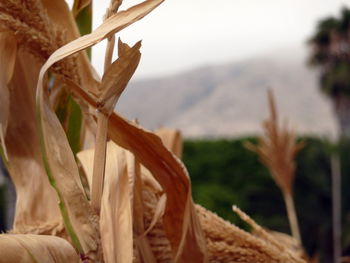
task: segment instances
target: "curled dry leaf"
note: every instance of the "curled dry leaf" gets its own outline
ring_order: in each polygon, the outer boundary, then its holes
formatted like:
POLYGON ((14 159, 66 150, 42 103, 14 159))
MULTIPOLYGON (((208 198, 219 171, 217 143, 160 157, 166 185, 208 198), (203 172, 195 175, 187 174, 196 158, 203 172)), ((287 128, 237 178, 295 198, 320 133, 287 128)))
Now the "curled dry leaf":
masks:
POLYGON ((151 172, 166 193, 167 197, 166 209, 163 220, 166 234, 172 246, 173 255, 175 261, 188 262, 194 261, 203 262, 207 262, 206 247, 202 231, 196 214, 194 210, 191 193, 190 181, 186 169, 183 165, 162 143, 159 137, 128 122, 116 114, 112 114, 109 120, 109 135, 112 140, 122 147, 129 150, 134 153, 135 157, 151 172))
POLYGON ((71 245, 64 239, 52 236, 39 235, 25 234, 27 235, 11 234, 0 234, 0 242, 1 252, 0 263, 16 262, 27 263, 36 263, 40 262, 51 263, 64 263, 68 262, 73 263, 81 262, 79 256, 71 245))
MULTIPOLYGON (((207 262, 207 257, 206 246, 202 231, 195 211, 194 211, 189 177, 186 169, 180 160, 165 147, 158 136, 135 125, 127 121, 114 112, 109 119, 109 128, 108 133, 110 138, 120 146, 132 152, 139 161, 152 173, 167 195, 167 199, 166 210, 164 216, 164 228, 168 238, 172 246, 173 256, 176 261, 180 260, 184 262, 190 261, 195 259, 202 262, 207 262)), ((76 86, 72 86, 76 95, 86 99, 91 106, 97 108, 97 102, 76 86)))

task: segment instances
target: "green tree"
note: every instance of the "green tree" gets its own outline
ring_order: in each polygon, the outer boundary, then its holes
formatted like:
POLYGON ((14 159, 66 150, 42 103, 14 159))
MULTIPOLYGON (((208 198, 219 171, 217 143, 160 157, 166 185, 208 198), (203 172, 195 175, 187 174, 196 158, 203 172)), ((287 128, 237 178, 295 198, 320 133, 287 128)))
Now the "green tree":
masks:
POLYGON ((312 52, 309 61, 310 65, 320 68, 321 72, 320 79, 320 86, 322 91, 331 98, 340 128, 341 135, 349 137, 350 135, 350 9, 343 8, 339 17, 329 17, 320 21, 317 27, 316 32, 311 38, 309 42, 312 48, 312 52))

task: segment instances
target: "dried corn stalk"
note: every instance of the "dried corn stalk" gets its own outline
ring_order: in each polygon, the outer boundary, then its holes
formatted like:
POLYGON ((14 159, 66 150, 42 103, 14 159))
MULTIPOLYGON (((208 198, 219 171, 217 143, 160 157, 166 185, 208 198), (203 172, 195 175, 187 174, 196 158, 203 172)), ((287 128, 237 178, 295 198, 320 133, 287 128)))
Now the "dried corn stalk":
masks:
MULTIPOLYGON (((77 251, 83 261, 96 262, 201 262, 224 262, 283 262, 289 255, 274 256, 274 249, 231 225, 216 232, 225 223, 209 212, 194 205, 191 196, 191 184, 186 169, 178 158, 181 154, 180 133, 168 130, 161 130, 157 132, 161 138, 124 119, 112 111, 118 99, 134 72, 140 60, 140 42, 131 47, 119 41, 118 45, 119 59, 112 63, 112 54, 114 46, 114 34, 145 16, 164 0, 148 0, 125 11, 117 12, 122 1, 112 1, 103 24, 90 34, 80 37, 73 17, 64 0, 27 0, 22 7, 17 0, 0 1, 0 28, 6 32, 0 34, 5 41, 0 44, 0 55, 4 60, 5 70, 0 73, 0 91, 6 95, 10 86, 9 105, 4 95, 4 113, 1 117, 2 152, 7 149, 8 167, 16 186, 18 197, 14 233, 36 233, 62 236, 73 244, 76 251, 65 241, 52 237, 26 235, 22 236, 1 236, 0 241, 19 242, 26 252, 26 262, 40 261, 51 262, 79 262, 77 251), (52 93, 65 87, 66 92, 71 92, 84 113, 85 121, 92 129, 97 129, 96 154, 93 149, 78 154, 89 183, 83 187, 76 162, 62 125, 54 112, 51 103, 57 103, 57 97, 49 92, 46 74, 48 70, 55 76, 52 93), (101 81, 91 66, 83 50, 107 38, 109 40, 105 63, 105 72, 101 81), (226 234, 231 231, 243 234, 241 244, 238 233, 234 239, 226 234), (39 135, 36 128, 36 113, 39 126, 39 135), (107 133, 112 141, 107 144, 107 133), (14 40, 17 45, 7 45, 14 40), (87 198, 92 192, 92 202, 87 198), (15 40, 10 39, 15 31, 15 40), (6 115, 8 104, 10 115, 6 115), (34 97, 36 91, 36 112, 34 97)), ((77 16, 91 1, 76 1, 74 11, 77 16)), ((11 249, 7 259, 18 256, 11 252, 22 248, 11 249)))
POLYGON ((256 146, 249 143, 246 144, 247 148, 255 152, 259 155, 260 159, 268 168, 274 180, 283 193, 283 195, 287 209, 288 217, 292 232, 293 237, 301 244, 301 238, 293 198, 293 185, 295 174, 295 163, 294 158, 298 151, 303 147, 303 143, 296 143, 295 133, 287 129, 287 127, 280 128, 278 122, 277 112, 271 89, 268 92, 268 96, 270 112, 270 118, 263 123, 264 136, 259 138, 259 144, 256 146))

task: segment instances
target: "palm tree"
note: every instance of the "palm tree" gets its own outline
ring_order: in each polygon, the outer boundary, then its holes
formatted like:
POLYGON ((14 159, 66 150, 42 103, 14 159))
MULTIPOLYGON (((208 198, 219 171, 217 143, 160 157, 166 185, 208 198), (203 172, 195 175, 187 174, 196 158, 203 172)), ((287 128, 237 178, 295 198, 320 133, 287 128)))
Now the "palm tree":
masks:
POLYGON ((350 137, 350 9, 343 8, 339 18, 333 17, 326 18, 320 21, 317 27, 316 32, 309 41, 312 48, 312 52, 310 57, 309 64, 321 69, 320 82, 320 86, 322 91, 331 98, 340 128, 341 136, 350 137))

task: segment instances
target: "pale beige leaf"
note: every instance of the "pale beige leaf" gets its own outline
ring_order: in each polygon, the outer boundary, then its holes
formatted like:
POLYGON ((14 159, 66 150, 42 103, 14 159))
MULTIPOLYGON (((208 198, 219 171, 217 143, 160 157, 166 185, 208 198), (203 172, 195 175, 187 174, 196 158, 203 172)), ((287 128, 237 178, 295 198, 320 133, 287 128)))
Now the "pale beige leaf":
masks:
MULTIPOLYGON (((133 241, 131 201, 130 189, 128 175, 126 151, 110 141, 107 145, 107 157, 106 161, 104 185, 101 207, 100 229, 103 249, 105 262, 109 263, 128 262, 132 262, 133 254, 133 241)), ((92 178, 92 161, 95 150, 88 150, 79 153, 77 155, 81 163, 88 178, 92 178)))
POLYGON ((71 245, 64 239, 52 236, 25 234, 27 235, 7 234, 0 234, 0 249, 1 247, 0 263, 7 263, 11 262, 24 263, 37 263, 41 262, 50 263, 64 263, 68 262, 72 263, 76 262, 76 263, 80 262, 79 256, 71 245))
POLYGON ((104 258, 107 263, 131 263, 133 256, 133 245, 132 218, 129 183, 127 170, 126 151, 116 145, 111 141, 108 145, 106 168, 106 172, 105 185, 102 201, 100 225, 101 229, 101 236, 103 244, 104 258))

